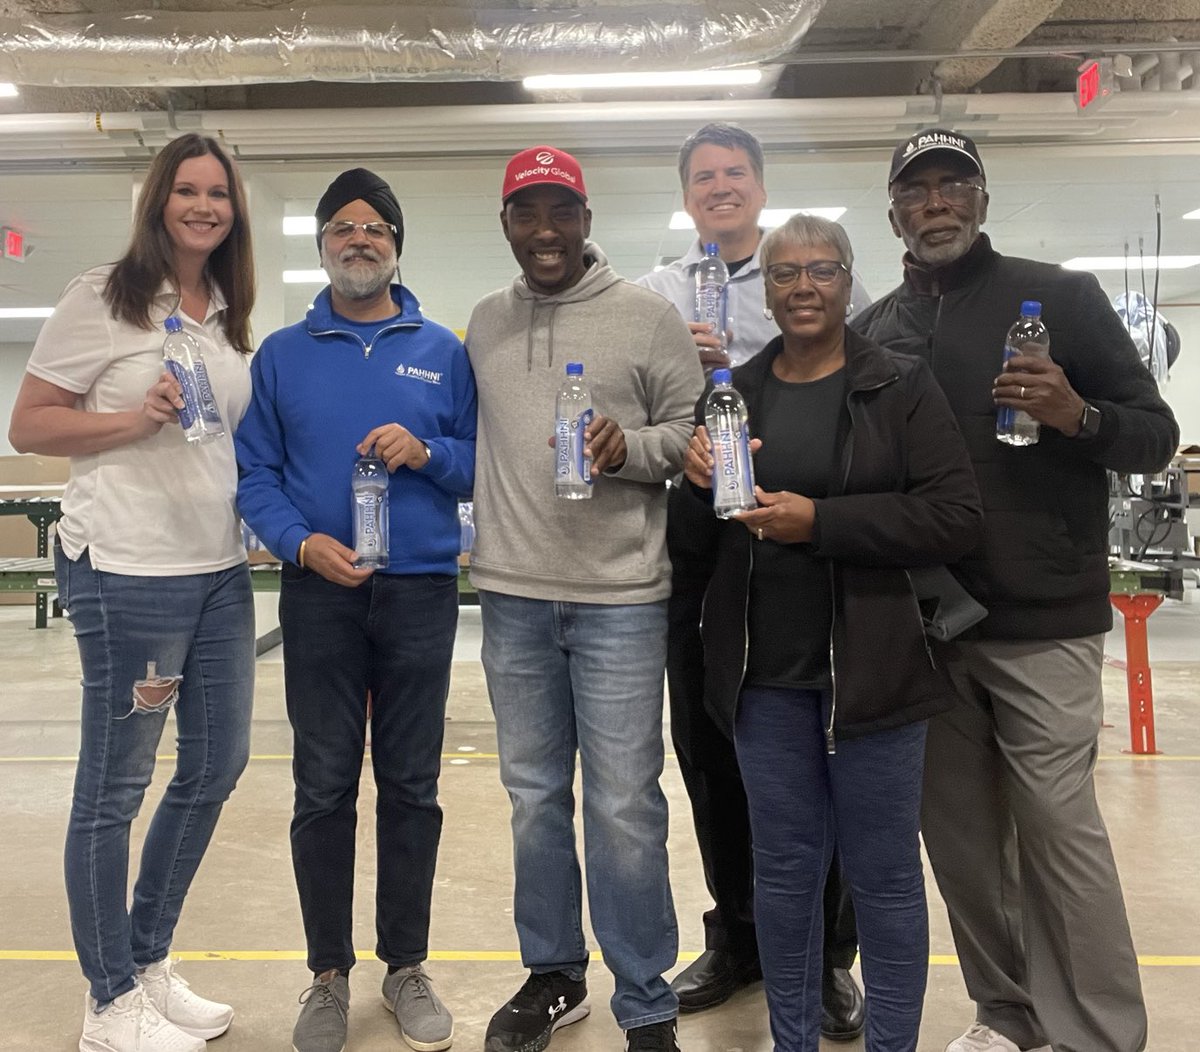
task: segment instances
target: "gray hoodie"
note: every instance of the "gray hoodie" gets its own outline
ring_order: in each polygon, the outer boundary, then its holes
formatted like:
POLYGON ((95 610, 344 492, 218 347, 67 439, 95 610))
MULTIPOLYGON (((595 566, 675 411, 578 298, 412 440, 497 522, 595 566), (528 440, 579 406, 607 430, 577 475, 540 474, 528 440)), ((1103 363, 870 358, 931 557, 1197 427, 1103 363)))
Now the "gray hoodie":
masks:
POLYGON ((537 599, 612 604, 649 603, 669 596, 670 568, 665 546, 666 481, 680 470, 704 379, 688 328, 668 301, 617 276, 598 246, 585 244, 586 272, 577 284, 558 294, 542 295, 530 289, 523 276, 479 302, 470 319, 465 342, 480 392, 474 501, 476 537, 471 559, 471 581, 478 589, 537 599), (554 493, 554 452, 547 442, 554 433, 555 401, 569 361, 581 361, 596 413, 615 420, 623 429, 629 454, 621 468, 595 480, 592 500, 559 500, 554 493))

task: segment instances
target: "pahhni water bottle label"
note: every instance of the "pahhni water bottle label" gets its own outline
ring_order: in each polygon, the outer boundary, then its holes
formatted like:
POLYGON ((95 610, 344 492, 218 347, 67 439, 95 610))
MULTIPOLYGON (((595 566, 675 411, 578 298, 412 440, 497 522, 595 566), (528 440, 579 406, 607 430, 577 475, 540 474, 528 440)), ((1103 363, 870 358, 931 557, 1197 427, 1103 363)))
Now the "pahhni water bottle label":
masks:
POLYGON ((718 465, 718 482, 719 488, 718 501, 722 504, 735 504, 740 502, 742 493, 750 489, 748 466, 751 462, 748 431, 744 428, 725 427, 718 432, 717 443, 720 454, 718 465))
POLYGON ((215 400, 204 360, 196 360, 194 367, 198 398, 198 406, 201 417, 209 424, 221 425, 220 413, 216 406, 215 400))
POLYGON ((586 429, 595 415, 591 407, 575 418, 558 418, 556 425, 557 436, 556 447, 556 475, 561 482, 568 482, 574 478, 591 485, 592 481, 590 461, 584 455, 586 429))
POLYGON ((195 378, 188 369, 176 361, 168 359, 165 363, 168 370, 181 387, 181 396, 186 404, 178 410, 180 424, 184 431, 189 430, 200 415, 201 409, 200 393, 197 389, 195 378))

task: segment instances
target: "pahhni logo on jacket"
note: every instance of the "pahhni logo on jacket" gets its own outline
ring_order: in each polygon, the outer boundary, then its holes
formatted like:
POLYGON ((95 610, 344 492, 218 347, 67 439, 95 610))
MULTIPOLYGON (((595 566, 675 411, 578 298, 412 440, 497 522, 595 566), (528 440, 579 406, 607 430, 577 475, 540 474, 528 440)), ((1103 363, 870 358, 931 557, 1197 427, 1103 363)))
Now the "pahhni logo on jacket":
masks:
POLYGON ((406 365, 402 363, 395 368, 395 375, 402 377, 409 377, 436 385, 441 385, 444 373, 415 366, 406 365))

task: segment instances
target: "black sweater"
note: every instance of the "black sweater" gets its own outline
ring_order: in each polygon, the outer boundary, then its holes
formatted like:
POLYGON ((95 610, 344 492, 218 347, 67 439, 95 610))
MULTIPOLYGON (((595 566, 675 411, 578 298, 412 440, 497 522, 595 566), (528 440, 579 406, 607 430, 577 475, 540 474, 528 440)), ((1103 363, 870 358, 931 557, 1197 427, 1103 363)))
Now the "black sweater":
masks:
POLYGON ((970 251, 956 263, 930 272, 906 257, 905 282, 854 319, 852 326, 887 348, 920 356, 928 361, 958 420, 974 466, 985 513, 984 541, 955 567, 956 575, 990 613, 969 635, 979 638, 1014 640, 1075 638, 1107 631, 1113 622, 1109 602, 1107 469, 1123 473, 1156 472, 1168 463, 1178 443, 1178 426, 1094 275, 1035 261, 1001 256, 982 234, 970 251), (1051 355, 1078 394, 1101 411, 1101 429, 1095 438, 1070 438, 1043 426, 1039 444, 1017 449, 996 441, 992 381, 1000 373, 1006 331, 1017 318, 1022 300, 1039 300, 1051 338, 1051 355))
MULTIPOLYGON (((982 515, 964 444, 945 399, 922 360, 885 351, 851 331, 846 331, 847 425, 839 436, 840 466, 827 497, 817 501, 812 553, 829 560, 833 608, 831 652, 834 686, 834 731, 837 737, 852 737, 918 720, 949 707, 952 689, 933 663, 924 639, 920 614, 906 569, 943 563, 958 558, 976 542, 982 515)), ((674 556, 682 563, 711 567, 702 620, 706 704, 716 720, 729 731, 742 685, 746 652, 745 615, 753 553, 750 533, 740 522, 719 520, 712 514, 710 493, 687 484, 673 503, 674 556)), ((763 382, 783 344, 781 337, 732 373, 734 385, 746 398, 753 436, 763 382)), ((796 615, 795 611, 780 610, 781 619, 796 615)))

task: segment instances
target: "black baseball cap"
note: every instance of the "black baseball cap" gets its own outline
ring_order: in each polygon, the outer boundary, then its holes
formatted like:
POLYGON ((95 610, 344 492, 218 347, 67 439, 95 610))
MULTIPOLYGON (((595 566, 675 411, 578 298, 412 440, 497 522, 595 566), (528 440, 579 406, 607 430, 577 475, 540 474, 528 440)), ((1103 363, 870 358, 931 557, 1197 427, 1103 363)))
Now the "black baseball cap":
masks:
POLYGON ((980 176, 984 176, 984 169, 975 143, 968 137, 960 133, 940 128, 931 128, 918 132, 899 144, 893 153, 887 184, 895 182, 905 168, 918 158, 939 152, 951 155, 959 160, 968 162, 980 176))

